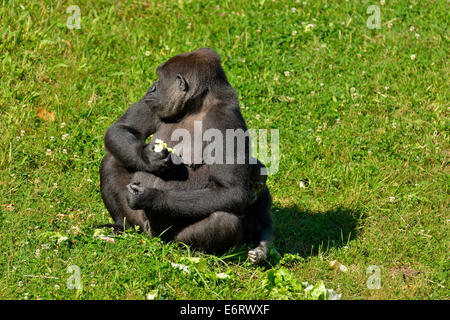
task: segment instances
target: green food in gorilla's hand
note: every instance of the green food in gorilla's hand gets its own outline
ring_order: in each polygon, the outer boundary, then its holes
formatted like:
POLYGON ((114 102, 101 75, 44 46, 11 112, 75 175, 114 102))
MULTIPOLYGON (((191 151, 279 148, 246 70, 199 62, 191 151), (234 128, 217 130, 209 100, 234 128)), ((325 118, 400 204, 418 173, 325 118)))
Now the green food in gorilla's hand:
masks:
POLYGON ((170 152, 175 153, 176 150, 172 148, 169 148, 166 143, 162 140, 160 139, 156 139, 155 142, 153 149, 156 152, 160 152, 165 149, 166 149, 170 152))

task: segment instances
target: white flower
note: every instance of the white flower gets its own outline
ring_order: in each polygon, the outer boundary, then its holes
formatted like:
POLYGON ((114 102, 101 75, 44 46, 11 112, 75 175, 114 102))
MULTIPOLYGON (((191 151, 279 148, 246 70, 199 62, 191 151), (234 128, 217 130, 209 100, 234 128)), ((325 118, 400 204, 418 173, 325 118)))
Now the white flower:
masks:
POLYGON ((297 31, 295 30, 292 31, 292 36, 293 36, 297 35, 297 31))
POLYGON ((415 28, 414 26, 410 26, 410 32, 414 32, 415 28))
POLYGON ((316 142, 320 144, 322 140, 318 135, 315 140, 316 142))
POLYGON ((154 148, 153 148, 155 152, 160 152, 164 149, 167 148, 167 144, 163 141, 160 139, 156 139, 155 141, 154 148))
POLYGON ((391 202, 395 202, 396 198, 392 196, 390 197, 389 198, 390 203, 391 202))
POLYGON ((52 152, 51 149, 47 149, 46 151, 46 155, 49 156, 51 156, 52 152))
POLYGON ((60 128, 64 128, 66 125, 65 121, 64 123, 63 121, 60 126, 62 127, 60 128))
POLYGON ((70 135, 68 134, 63 134, 61 138, 63 140, 64 140, 70 135))
POLYGON ((114 238, 109 237, 101 235, 98 238, 103 240, 107 242, 115 244, 115 242, 114 238))
POLYGON ((415 60, 416 59, 416 55, 414 54, 413 54, 410 56, 411 60, 415 60))
POLYGON ((347 267, 336 260, 331 260, 333 261, 330 261, 329 265, 332 270, 338 270, 342 272, 347 272, 348 270, 348 268, 347 267))
POLYGON ((284 75, 287 77, 291 76, 290 75, 290 72, 288 71, 284 71, 284 75))
POLYGON ((309 24, 305 26, 304 31, 306 32, 310 32, 313 27, 314 29, 315 25, 316 24, 309 24))
POLYGON ((155 294, 149 293, 149 295, 148 293, 146 297, 147 299, 148 300, 154 300, 155 299, 157 295, 155 294))
POLYGON ((291 7, 291 10, 294 14, 297 10, 297 8, 293 7, 292 9, 291 7))
POLYGON ((150 56, 151 52, 150 51, 146 51, 145 54, 146 56, 150 56))
POLYGON ((216 277, 220 279, 223 279, 228 278, 231 276, 225 273, 219 273, 215 275, 217 276, 216 277))
POLYGON ((188 266, 180 264, 172 263, 171 262, 172 267, 176 269, 179 269, 186 273, 190 273, 189 272, 188 266))
POLYGON ((342 298, 342 294, 339 294, 335 292, 335 291, 331 289, 327 289, 327 299, 330 300, 341 300, 342 298))
POLYGON ((397 125, 396 122, 392 122, 392 128, 394 128, 395 129, 397 125))

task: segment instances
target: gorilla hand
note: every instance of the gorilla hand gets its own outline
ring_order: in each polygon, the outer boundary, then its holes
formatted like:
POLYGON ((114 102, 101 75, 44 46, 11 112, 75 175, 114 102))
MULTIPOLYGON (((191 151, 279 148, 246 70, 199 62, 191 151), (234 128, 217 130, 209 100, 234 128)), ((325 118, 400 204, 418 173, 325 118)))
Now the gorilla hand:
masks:
POLYGON ((141 182, 133 182, 127 185, 127 191, 128 191, 126 196, 129 207, 134 210, 142 209, 146 208, 151 207, 153 202, 161 191, 153 188, 145 188, 139 184, 141 182))
POLYGON ((159 152, 154 151, 153 145, 149 144, 143 149, 143 159, 147 164, 151 173, 158 175, 163 173, 173 166, 171 159, 171 154, 166 147, 159 152))

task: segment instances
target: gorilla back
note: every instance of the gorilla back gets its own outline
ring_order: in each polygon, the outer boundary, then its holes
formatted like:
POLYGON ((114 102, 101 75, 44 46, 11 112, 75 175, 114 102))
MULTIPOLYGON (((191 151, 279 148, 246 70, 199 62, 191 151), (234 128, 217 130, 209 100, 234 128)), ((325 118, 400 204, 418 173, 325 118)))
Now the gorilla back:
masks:
POLYGON ((265 183, 267 177, 260 172, 264 166, 259 162, 252 163, 249 153, 249 140, 247 135, 242 141, 232 139, 232 149, 228 148, 230 142, 218 144, 218 136, 224 142, 229 130, 246 132, 247 128, 241 114, 236 93, 227 80, 220 63, 220 58, 213 50, 204 48, 192 52, 176 55, 157 68, 158 81, 153 85, 141 100, 131 106, 120 119, 109 128, 105 136, 105 145, 108 152, 102 162, 100 170, 102 198, 114 221, 113 228, 122 229, 137 225, 151 236, 162 236, 165 240, 182 242, 208 252, 223 252, 234 246, 249 242, 256 242, 256 248, 249 251, 249 258, 254 263, 259 263, 265 259, 272 238, 271 195, 265 183), (160 139, 167 144, 160 150, 155 147, 160 139), (215 148, 209 154, 214 156, 214 161, 209 161, 208 153, 214 143, 215 148), (149 144, 144 142, 152 134, 149 144), (169 152, 170 148, 175 148, 176 152, 169 152), (214 132, 214 139, 208 133, 214 132))

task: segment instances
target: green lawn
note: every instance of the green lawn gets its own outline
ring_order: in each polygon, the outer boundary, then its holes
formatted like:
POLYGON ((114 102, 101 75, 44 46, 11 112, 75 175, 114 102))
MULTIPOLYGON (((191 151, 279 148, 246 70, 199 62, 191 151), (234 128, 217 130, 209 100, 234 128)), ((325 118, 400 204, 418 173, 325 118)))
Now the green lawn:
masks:
POLYGON ((157 299, 241 299, 300 298, 293 280, 324 284, 348 299, 449 299, 449 176, 449 5, 447 1, 299 1, 98 1, 3 1, 0 10, 0 294, 0 299, 146 299, 149 293, 157 299), (248 128, 279 129, 281 159, 278 173, 267 179, 274 199, 275 248, 267 264, 256 268, 246 261, 245 248, 239 248, 223 256, 202 255, 131 231, 111 243, 94 236, 93 225, 111 221, 99 195, 99 165, 104 153, 103 134, 130 104, 140 99, 156 78, 155 67, 171 56, 201 47, 213 47, 220 55, 229 80, 238 93, 248 128), (68 29, 66 9, 74 3, 81 9, 81 29, 68 29), (381 21, 379 30, 367 28, 368 6, 379 5, 381 21), (71 274, 66 271, 71 264, 80 267, 82 290, 70 289, 71 274), (270 290, 266 277, 282 270, 288 275, 279 285, 279 293, 270 290), (366 283, 372 274, 365 273, 372 264, 380 271, 380 289, 369 289, 366 283), (335 259, 347 267, 347 272, 330 269, 329 263, 335 259), (190 272, 184 272, 171 264, 187 265, 190 272), (226 273, 230 277, 219 279, 217 273, 226 273))

